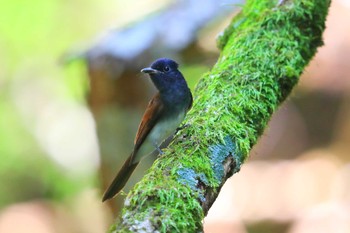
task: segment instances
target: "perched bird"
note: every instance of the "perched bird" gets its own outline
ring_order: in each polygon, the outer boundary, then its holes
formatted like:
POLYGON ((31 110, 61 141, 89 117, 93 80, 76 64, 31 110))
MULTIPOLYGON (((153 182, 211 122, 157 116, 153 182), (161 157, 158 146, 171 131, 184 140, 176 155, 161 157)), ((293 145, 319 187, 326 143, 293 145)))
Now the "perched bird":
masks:
POLYGON ((152 63, 150 67, 143 69, 140 71, 149 75, 153 83, 159 92, 152 98, 147 107, 142 119, 135 137, 133 150, 112 182, 104 194, 102 201, 104 201, 114 197, 124 186, 142 158, 154 152, 162 153, 160 146, 162 142, 172 135, 183 120, 187 112, 192 107, 192 95, 184 77, 178 69, 178 64, 173 60, 166 58, 161 58, 152 63))

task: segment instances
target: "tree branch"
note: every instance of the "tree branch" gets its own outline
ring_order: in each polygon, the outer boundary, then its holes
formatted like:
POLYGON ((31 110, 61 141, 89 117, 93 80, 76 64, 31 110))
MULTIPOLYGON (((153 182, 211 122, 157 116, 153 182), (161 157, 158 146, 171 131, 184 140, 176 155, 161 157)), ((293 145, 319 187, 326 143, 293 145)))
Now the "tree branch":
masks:
POLYGON ((268 0, 249 0, 240 14, 236 16, 218 40, 221 56, 216 64, 209 73, 205 74, 196 87, 194 106, 188 114, 185 123, 191 125, 179 131, 172 143, 165 151, 166 153, 157 159, 149 171, 127 196, 121 218, 112 228, 110 232, 202 232, 202 220, 215 200, 224 182, 234 173, 238 171, 266 126, 273 112, 288 96, 303 70, 315 53, 318 46, 322 46, 322 35, 330 1, 320 0, 287 0, 279 3, 268 0))

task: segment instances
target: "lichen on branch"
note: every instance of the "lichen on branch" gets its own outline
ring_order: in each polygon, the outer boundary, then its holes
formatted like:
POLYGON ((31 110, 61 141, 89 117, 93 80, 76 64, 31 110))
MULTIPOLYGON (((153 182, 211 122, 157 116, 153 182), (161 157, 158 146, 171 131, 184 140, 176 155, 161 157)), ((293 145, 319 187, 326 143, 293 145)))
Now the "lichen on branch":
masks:
POLYGON ((278 3, 270 0, 249 0, 241 11, 218 39, 218 46, 221 50, 220 57, 212 70, 203 76, 193 93, 195 98, 193 108, 188 114, 184 123, 190 125, 180 131, 165 152, 153 165, 145 176, 127 196, 121 218, 112 228, 110 232, 202 232, 202 220, 217 196, 226 179, 239 169, 248 156, 249 152, 263 132, 272 114, 291 92, 303 70, 315 53, 317 48, 322 45, 322 33, 325 27, 325 20, 330 2, 326 0, 289 0, 278 3))

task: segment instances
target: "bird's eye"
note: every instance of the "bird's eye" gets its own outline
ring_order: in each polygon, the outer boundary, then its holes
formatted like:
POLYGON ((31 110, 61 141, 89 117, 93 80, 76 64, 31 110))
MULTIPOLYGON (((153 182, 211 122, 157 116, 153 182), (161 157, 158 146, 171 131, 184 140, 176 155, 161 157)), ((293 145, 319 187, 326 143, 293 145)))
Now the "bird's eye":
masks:
POLYGON ((164 69, 165 72, 168 72, 170 70, 169 66, 165 66, 164 69))

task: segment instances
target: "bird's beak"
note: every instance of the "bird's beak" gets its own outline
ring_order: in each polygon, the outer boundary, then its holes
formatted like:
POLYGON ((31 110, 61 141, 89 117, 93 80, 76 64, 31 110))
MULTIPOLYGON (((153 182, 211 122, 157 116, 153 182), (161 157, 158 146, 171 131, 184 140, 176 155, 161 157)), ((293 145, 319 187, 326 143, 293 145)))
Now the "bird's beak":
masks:
POLYGON ((155 69, 148 67, 141 70, 142 73, 153 74, 160 72, 159 71, 155 69))

